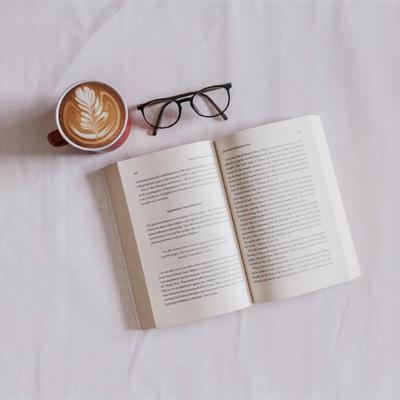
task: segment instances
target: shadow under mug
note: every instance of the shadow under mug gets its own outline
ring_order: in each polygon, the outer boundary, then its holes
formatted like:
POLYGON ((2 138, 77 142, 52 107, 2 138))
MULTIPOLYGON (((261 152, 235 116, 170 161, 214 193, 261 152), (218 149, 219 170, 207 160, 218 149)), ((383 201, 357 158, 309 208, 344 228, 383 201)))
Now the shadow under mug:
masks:
POLYGON ((129 115, 127 106, 121 94, 114 88, 107 84, 98 81, 90 80, 86 80, 75 83, 66 89, 58 101, 55 114, 57 129, 47 134, 48 143, 54 147, 61 147, 66 145, 70 145, 81 150, 91 152, 105 152, 114 150, 119 147, 125 142, 129 135, 132 127, 132 121, 129 115), (98 147, 87 147, 81 146, 71 140, 64 134, 59 121, 59 108, 64 98, 71 90, 80 85, 86 83, 92 83, 90 82, 100 83, 109 87, 118 94, 124 106, 125 112, 125 120, 123 128, 117 137, 110 143, 104 146, 98 147))

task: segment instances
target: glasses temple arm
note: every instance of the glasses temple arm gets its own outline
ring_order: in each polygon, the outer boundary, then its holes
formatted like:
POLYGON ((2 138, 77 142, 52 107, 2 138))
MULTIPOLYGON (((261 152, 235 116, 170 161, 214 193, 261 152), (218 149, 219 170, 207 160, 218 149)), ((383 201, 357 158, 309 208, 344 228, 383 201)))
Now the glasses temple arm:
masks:
POLYGON ((152 132, 152 135, 155 136, 157 135, 158 128, 161 121, 162 115, 165 109, 172 101, 168 101, 161 107, 156 123, 152 132))
POLYGON ((200 93, 200 95, 206 98, 218 112, 221 117, 225 120, 229 119, 228 118, 225 113, 221 111, 221 110, 209 96, 204 93, 200 93))

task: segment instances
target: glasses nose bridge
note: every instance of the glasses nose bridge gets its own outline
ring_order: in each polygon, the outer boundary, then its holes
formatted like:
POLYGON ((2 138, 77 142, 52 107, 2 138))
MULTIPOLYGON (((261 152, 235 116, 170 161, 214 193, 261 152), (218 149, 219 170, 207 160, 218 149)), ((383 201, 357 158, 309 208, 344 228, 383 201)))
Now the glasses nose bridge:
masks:
POLYGON ((178 104, 180 104, 181 106, 182 103, 189 102, 190 104, 192 96, 188 96, 190 97, 186 97, 181 99, 176 100, 178 104))

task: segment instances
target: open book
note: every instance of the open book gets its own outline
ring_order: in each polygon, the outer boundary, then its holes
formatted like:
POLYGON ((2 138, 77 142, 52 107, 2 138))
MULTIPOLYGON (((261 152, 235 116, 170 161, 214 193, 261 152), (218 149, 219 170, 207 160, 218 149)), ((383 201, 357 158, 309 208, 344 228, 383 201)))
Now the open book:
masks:
POLYGON ((106 168, 106 176, 127 265, 138 316, 142 329, 162 327, 242 309, 253 304, 295 296, 347 281, 360 275, 359 267, 335 177, 320 119, 316 116, 306 116, 242 131, 215 141, 205 141, 181 146, 119 162, 106 168))

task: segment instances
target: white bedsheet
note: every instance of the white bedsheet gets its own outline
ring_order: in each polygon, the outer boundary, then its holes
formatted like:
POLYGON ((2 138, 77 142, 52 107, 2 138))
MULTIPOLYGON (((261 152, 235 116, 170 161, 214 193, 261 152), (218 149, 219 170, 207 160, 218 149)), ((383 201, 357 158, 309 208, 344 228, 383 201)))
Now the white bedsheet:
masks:
POLYGON ((292 398, 400 397, 400 211, 400 46, 400 2, 147 2, 109 3, 0 2, 0 398, 292 398), (321 114, 363 274, 362 279, 290 300, 260 305, 240 312, 162 330, 138 331, 131 329, 132 311, 124 278, 122 257, 102 177, 96 171, 113 161, 188 142, 215 138, 247 127, 309 113, 321 114), (232 99, 227 122, 199 117, 186 107, 180 124, 152 138, 137 111, 132 111, 135 127, 126 145, 114 152, 101 155, 87 155, 67 148, 53 149, 47 145, 45 133, 55 128, 53 114, 57 98, 69 84, 89 77, 108 82, 121 90, 130 106, 161 96, 170 95, 216 83, 233 82, 232 99))

